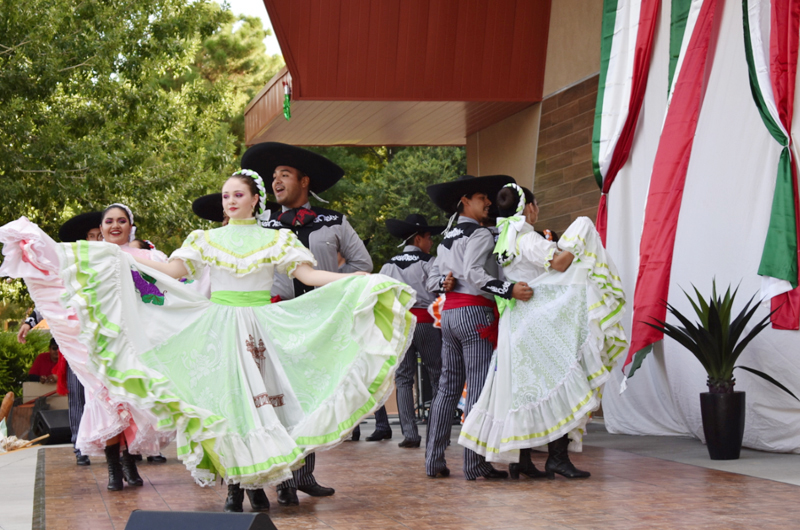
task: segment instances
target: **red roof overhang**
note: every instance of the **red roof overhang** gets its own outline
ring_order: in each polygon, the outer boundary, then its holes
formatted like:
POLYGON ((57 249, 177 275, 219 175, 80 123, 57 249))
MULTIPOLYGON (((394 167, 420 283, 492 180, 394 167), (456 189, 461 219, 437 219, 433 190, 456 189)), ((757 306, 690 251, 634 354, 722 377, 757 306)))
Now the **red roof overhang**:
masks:
POLYGON ((464 145, 467 136, 505 118, 541 100, 551 0, 264 0, 287 65, 259 94, 246 109, 246 140, 248 145, 265 141, 280 141, 301 145, 464 145), (292 118, 287 122, 283 116, 283 80, 292 86, 292 118))

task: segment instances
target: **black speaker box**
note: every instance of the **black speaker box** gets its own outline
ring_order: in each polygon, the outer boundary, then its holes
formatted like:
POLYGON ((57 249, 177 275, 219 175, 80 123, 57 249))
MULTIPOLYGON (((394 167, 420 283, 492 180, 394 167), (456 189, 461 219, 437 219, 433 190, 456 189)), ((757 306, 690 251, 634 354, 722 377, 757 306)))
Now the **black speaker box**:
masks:
POLYGON ((266 513, 238 513, 153 511, 135 510, 131 514, 124 530, 180 530, 184 529, 201 530, 278 530, 266 513))
POLYGON ((66 444, 71 442, 71 431, 69 421, 69 414, 68 410, 63 409, 59 410, 38 410, 32 422, 33 437, 38 437, 47 434, 51 436, 42 442, 49 445, 58 444, 66 444))

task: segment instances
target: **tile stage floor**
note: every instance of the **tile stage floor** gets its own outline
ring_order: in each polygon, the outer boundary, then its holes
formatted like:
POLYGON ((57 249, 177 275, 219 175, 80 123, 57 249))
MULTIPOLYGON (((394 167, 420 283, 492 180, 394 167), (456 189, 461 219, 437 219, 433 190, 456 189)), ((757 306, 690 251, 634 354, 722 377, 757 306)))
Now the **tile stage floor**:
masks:
MULTIPOLYGON (((646 445, 668 445, 674 458, 676 440, 697 451, 697 440, 644 437, 619 437, 600 432, 593 433, 598 444, 607 447, 586 446, 584 453, 572 456, 575 464, 594 473, 591 479, 581 481, 547 480, 464 481, 461 469, 461 447, 455 444, 457 429, 452 430, 454 444, 447 452, 448 464, 453 472, 449 479, 428 479, 424 472, 424 449, 400 449, 395 445, 401 438, 397 426, 392 441, 346 443, 318 457, 316 476, 321 483, 337 488, 335 497, 312 498, 300 493, 300 507, 278 507, 274 490, 266 491, 272 505, 270 516, 279 530, 306 529, 532 529, 698 529, 702 528, 743 529, 800 528, 799 488, 795 485, 676 462, 608 447, 615 438, 649 453, 659 453, 646 445)), ((146 486, 112 493, 105 490, 107 476, 104 462, 98 457, 89 468, 76 467, 70 447, 43 449, 38 457, 45 483, 34 507, 33 528, 64 529, 123 529, 132 510, 221 511, 226 491, 224 486, 201 488, 194 484, 185 468, 177 462, 172 446, 165 453, 170 462, 162 465, 143 464, 139 467, 146 486)), ((800 455, 781 455, 785 464, 800 465, 800 455)), ((545 454, 534 454, 534 460, 543 465, 545 454)), ((371 426, 361 427, 368 435, 371 426)))

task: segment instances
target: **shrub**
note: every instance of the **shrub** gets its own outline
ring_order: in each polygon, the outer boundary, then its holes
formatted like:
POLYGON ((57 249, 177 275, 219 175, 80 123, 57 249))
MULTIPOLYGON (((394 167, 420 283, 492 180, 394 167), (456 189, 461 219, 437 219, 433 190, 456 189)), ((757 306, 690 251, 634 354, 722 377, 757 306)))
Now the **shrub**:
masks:
POLYGON ((10 391, 14 392, 16 396, 21 396, 22 390, 22 383, 27 380, 29 370, 37 354, 48 351, 51 334, 47 331, 31 331, 27 336, 26 344, 17 343, 17 332, 0 332, 0 397, 10 391))

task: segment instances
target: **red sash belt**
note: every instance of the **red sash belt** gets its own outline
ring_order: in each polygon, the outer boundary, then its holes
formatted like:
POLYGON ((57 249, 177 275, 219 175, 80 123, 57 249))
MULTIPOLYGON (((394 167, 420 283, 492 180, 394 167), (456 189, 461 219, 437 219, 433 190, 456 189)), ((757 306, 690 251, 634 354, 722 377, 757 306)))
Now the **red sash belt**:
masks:
POLYGON ((479 295, 473 295, 455 292, 448 292, 445 299, 444 310, 454 309, 471 306, 476 306, 496 308, 496 304, 494 301, 479 295))
POLYGON ((435 323, 434 319, 425 308, 411 308, 410 311, 416 318, 418 323, 435 323))
POLYGON ((499 313, 495 302, 482 296, 453 292, 448 292, 445 299, 444 310, 473 306, 487 307, 492 308, 494 315, 492 323, 487 326, 477 326, 475 330, 479 333, 480 337, 488 340, 492 343, 493 347, 497 347, 499 319, 499 313))

